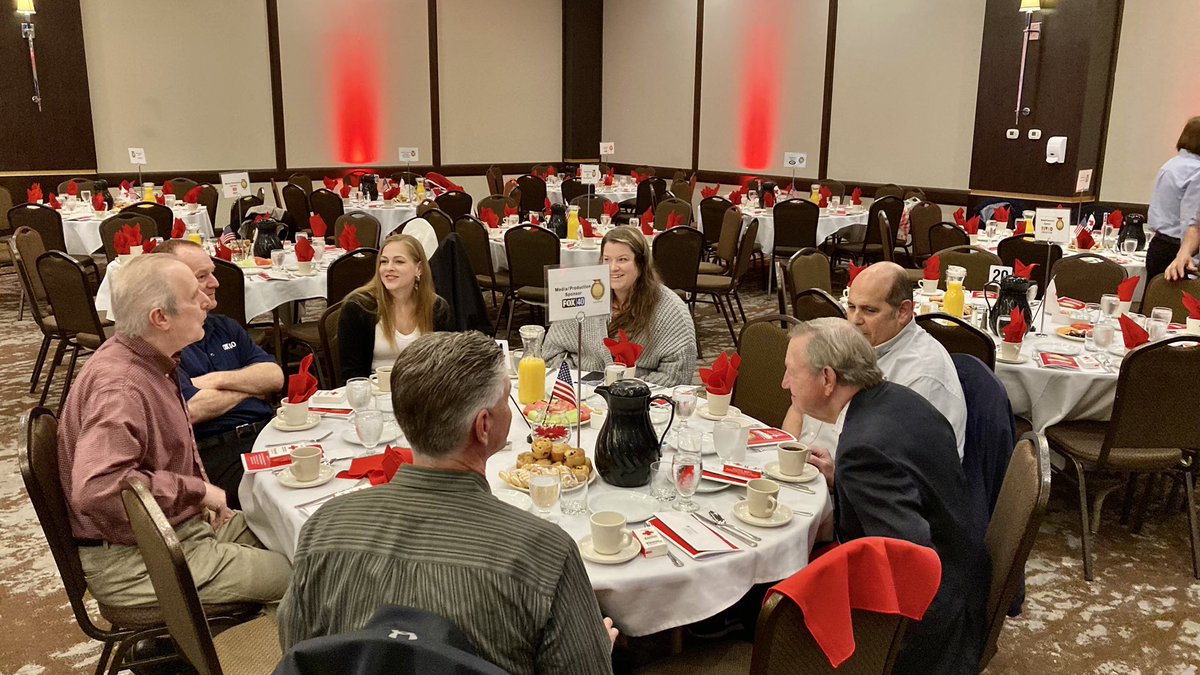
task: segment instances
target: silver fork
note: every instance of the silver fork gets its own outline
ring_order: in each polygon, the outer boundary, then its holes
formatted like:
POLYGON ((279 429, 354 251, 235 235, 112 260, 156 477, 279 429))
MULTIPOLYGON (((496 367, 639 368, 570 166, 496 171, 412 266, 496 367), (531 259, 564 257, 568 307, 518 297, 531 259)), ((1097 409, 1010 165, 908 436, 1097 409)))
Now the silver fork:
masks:
POLYGON ((762 542, 761 538, 734 525, 730 523, 719 513, 714 510, 709 510, 708 512, 711 518, 718 524, 731 530, 739 533, 757 542, 762 542))

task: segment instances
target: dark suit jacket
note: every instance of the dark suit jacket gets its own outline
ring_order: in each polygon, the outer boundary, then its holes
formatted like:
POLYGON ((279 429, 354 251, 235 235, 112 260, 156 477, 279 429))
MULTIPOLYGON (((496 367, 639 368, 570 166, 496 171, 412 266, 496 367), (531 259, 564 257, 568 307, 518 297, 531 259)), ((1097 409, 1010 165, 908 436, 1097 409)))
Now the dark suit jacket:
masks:
POLYGON ((949 421, 921 396, 903 386, 887 382, 859 393, 848 406, 835 461, 835 524, 840 541, 869 536, 893 537, 935 549, 942 563, 942 580, 937 594, 922 620, 910 626, 894 672, 928 675, 977 672, 990 576, 990 563, 981 537, 973 527, 965 477, 958 456, 955 436, 949 421))

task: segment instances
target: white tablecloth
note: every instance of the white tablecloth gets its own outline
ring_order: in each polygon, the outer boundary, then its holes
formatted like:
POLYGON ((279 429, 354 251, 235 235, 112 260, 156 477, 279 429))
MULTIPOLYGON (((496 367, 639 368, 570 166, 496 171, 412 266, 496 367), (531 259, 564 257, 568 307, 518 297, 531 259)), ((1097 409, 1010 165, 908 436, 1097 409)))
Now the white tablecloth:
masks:
MULTIPOLYGON (((867 224, 868 212, 864 207, 861 212, 850 214, 839 215, 823 210, 818 221, 816 240, 818 245, 828 237, 844 229, 857 225, 863 225, 867 224)), ((774 249, 774 221, 772 209, 743 209, 743 232, 753 219, 758 219, 759 227, 756 240, 769 255, 774 249)))
MULTIPOLYGON (((367 213, 379 220, 381 225, 380 232, 381 241, 397 229, 405 222, 416 215, 416 204, 405 204, 385 205, 381 202, 370 203, 365 206, 353 207, 347 202, 344 208, 346 213, 358 211, 367 213)), ((378 247, 380 242, 369 243, 364 241, 359 242, 364 246, 378 247)), ((327 233, 332 242, 332 222, 327 233)))
MULTIPOLYGON (((809 483, 815 495, 784 488, 778 496, 783 504, 814 514, 810 517, 797 515, 791 523, 773 530, 746 526, 734 519, 731 509, 744 489, 735 486, 716 493, 695 496, 702 509, 713 509, 764 539, 757 547, 698 561, 673 548, 672 552, 684 562, 683 568, 674 567, 666 556, 649 560, 639 557, 627 563, 611 566, 584 562, 602 610, 626 635, 644 635, 704 619, 733 604, 755 584, 773 582, 790 576, 807 565, 819 523, 832 512, 832 504, 822 480, 809 483)), ((292 557, 300 530, 306 518, 295 506, 352 486, 356 481, 336 479, 323 486, 299 490, 285 488, 268 472, 245 476, 238 492, 250 527, 268 548, 292 557)), ((328 431, 334 432, 321 443, 329 455, 342 458, 361 448, 339 439, 343 431, 352 427, 348 421, 326 418, 314 429, 286 434, 268 426, 257 440, 255 450, 267 444, 315 438, 328 431)), ((515 409, 509 436, 514 450, 500 452, 489 460, 486 470, 494 491, 511 489, 497 477, 498 471, 513 466, 517 453, 528 449, 527 430, 515 409)), ((590 532, 587 516, 558 516, 558 523, 578 541, 590 532)), ((776 458, 775 450, 750 453, 746 463, 761 466, 776 458)), ((590 497, 620 490, 598 479, 589 487, 590 497)), ((585 427, 582 445, 591 456, 598 432, 585 427)), ((693 416, 694 422, 710 430, 712 423, 693 416)), ((334 461, 335 468, 346 469, 349 459, 334 461)), ((388 399, 380 397, 383 407, 388 399)))
MULTIPOLYGON (((636 187, 632 187, 625 189, 600 185, 597 188, 596 194, 606 198, 615 203, 636 198, 636 187)), ((555 185, 553 186, 547 185, 547 196, 552 204, 564 204, 561 185, 555 185)))
MULTIPOLYGON (((68 215, 63 215, 64 235, 68 254, 89 254, 102 250, 103 244, 99 231, 99 226, 104 219, 118 212, 110 211, 96 213, 89 209, 84 211, 76 211, 68 215)), ((178 206, 173 209, 176 218, 181 218, 190 226, 198 227, 201 235, 207 238, 213 237, 213 228, 206 209, 202 207, 191 213, 185 206, 178 206)), ((159 235, 165 238, 171 233, 167 232, 159 235)))
MULTIPOLYGON (((1132 255, 1105 250, 1094 249, 1087 251, 1081 251, 1071 248, 1064 247, 1063 256, 1065 257, 1085 252, 1098 254, 1116 262, 1124 267, 1129 277, 1141 276, 1132 299, 1136 302, 1142 298, 1147 282, 1145 271, 1145 251, 1139 252, 1132 255)), ((989 241, 985 235, 980 234, 979 245, 993 253, 997 251, 998 242, 1006 236, 1010 236, 1012 232, 1006 232, 989 241)), ((1044 261, 1028 261, 1022 260, 1023 263, 1037 263, 1044 265, 1044 261)))
MULTIPOLYGON (((567 267, 577 267, 600 264, 601 249, 598 244, 596 248, 588 249, 583 248, 575 242, 565 240, 560 242, 560 263, 567 267)), ((503 234, 508 228, 489 228, 489 236, 493 266, 496 272, 508 269, 505 244, 503 234)))

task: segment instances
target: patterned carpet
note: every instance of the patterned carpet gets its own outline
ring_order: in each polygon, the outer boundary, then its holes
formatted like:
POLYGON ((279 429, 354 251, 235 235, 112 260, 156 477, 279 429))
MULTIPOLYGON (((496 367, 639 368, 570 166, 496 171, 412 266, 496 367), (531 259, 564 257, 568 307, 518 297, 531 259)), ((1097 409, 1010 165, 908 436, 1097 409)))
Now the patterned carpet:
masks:
MULTIPOLYGON (((1136 535, 1119 523, 1120 495, 1109 500, 1095 541, 1097 580, 1090 584, 1083 580, 1074 487, 1056 478, 1049 511, 1028 566, 1028 596, 1023 617, 1007 622, 989 673, 1197 674, 1200 660, 1200 584, 1191 578, 1186 516, 1180 509, 1164 509, 1165 495, 1153 506, 1143 532, 1136 535)), ((90 672, 100 651, 100 644, 86 639, 75 623, 35 514, 25 494, 17 465, 19 415, 37 400, 27 395, 29 375, 40 337, 30 318, 17 322, 18 285, 11 273, 0 277, 0 317, 0 427, 0 626, 0 674, 90 672)), ((748 650, 731 639, 690 646, 684 655, 650 663, 645 672, 730 673, 746 671, 748 650)), ((732 343, 724 323, 710 305, 697 311, 706 362, 732 343)), ((752 280, 741 291, 748 315, 774 313, 774 299, 752 280)))

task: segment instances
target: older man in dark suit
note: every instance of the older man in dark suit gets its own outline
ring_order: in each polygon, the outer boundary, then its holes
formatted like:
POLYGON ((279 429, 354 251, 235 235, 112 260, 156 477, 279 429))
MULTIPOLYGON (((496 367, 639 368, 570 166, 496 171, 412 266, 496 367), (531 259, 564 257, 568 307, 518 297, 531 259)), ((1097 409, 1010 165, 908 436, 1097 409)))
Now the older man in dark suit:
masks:
POLYGON ((988 556, 978 533, 972 530, 966 482, 958 457, 954 432, 948 421, 925 398, 902 386, 884 381, 869 342, 844 319, 820 319, 799 324, 793 331, 785 359, 786 371, 782 386, 790 390, 793 406, 811 417, 836 425, 839 435, 836 468, 818 459, 813 462, 825 474, 835 498, 834 526, 840 541, 869 536, 893 537, 935 549, 942 561, 942 579, 937 595, 922 620, 910 627, 894 672, 927 674, 976 673, 982 640, 990 571, 988 556))

